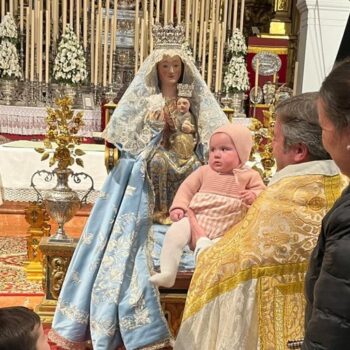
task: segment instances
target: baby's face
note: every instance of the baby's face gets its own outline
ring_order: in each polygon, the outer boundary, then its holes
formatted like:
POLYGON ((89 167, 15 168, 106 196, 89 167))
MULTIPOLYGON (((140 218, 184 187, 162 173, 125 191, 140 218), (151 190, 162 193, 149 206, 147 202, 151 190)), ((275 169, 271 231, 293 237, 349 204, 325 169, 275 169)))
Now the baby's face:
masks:
POLYGON ((177 110, 182 113, 186 113, 189 112, 190 106, 190 101, 184 98, 179 98, 177 101, 177 110))

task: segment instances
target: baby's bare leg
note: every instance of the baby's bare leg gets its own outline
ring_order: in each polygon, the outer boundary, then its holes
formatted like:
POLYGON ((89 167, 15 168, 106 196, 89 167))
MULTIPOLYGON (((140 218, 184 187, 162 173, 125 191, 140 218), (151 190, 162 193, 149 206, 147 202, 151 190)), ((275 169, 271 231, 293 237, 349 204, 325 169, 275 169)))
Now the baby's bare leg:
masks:
POLYGON ((151 282, 158 286, 171 287, 174 285, 176 278, 177 272, 183 249, 190 241, 191 233, 189 220, 186 216, 185 218, 173 223, 170 227, 165 236, 163 246, 161 251, 160 260, 160 266, 161 272, 154 275, 149 278, 151 282))

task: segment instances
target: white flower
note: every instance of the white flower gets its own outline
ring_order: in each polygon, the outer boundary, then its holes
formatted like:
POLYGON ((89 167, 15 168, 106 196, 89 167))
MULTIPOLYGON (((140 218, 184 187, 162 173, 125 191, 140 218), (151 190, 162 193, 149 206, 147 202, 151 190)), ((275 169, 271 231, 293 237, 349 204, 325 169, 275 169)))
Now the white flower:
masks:
POLYGON ((76 84, 83 82, 87 77, 86 62, 83 49, 81 45, 78 41, 76 35, 73 31, 70 25, 67 25, 65 31, 59 44, 58 51, 57 55, 54 62, 53 73, 53 78, 59 81, 71 84, 71 83, 76 84))
POLYGON ((13 16, 9 13, 8 13, 4 16, 3 20, 0 25, 0 39, 9 39, 16 40, 18 36, 17 29, 13 16))
POLYGON ((249 89, 248 71, 247 71, 245 59, 244 55, 246 54, 247 50, 244 37, 238 29, 235 29, 233 33, 232 37, 229 43, 228 50, 232 53, 232 57, 225 73, 224 80, 224 84, 226 92, 244 92, 249 89))
POLYGON ((7 13, 4 17, 2 22, 0 25, 0 41, 1 39, 0 48, 0 78, 21 78, 22 76, 17 50, 15 43, 18 35, 17 32, 17 28, 14 20, 11 14, 7 13))

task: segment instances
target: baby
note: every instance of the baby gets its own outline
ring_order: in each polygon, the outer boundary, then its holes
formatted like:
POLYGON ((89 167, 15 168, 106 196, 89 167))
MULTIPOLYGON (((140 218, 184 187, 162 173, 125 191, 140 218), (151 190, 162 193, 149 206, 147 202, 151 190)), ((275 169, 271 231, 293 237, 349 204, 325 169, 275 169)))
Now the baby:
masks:
POLYGON ((8 307, 0 308, 0 349, 5 350, 23 349, 38 350, 50 350, 50 346, 48 343, 47 337, 44 332, 40 317, 33 311, 25 307, 17 306, 19 307, 8 307))
POLYGON ((184 97, 179 97, 177 100, 177 115, 178 123, 179 123, 181 127, 181 131, 185 133, 193 133, 195 132, 195 128, 193 124, 191 122, 193 118, 192 114, 190 112, 190 100, 184 97))
POLYGON ((170 287, 174 285, 178 267, 184 245, 191 243, 193 249, 196 245, 196 237, 207 237, 213 243, 219 239, 227 230, 241 220, 245 214, 247 209, 265 187, 263 182, 258 172, 245 166, 249 158, 253 143, 251 133, 248 128, 238 125, 227 124, 215 130, 211 137, 209 147, 209 165, 203 165, 186 178, 178 190, 170 209, 170 217, 173 222, 165 236, 160 258, 160 264, 161 272, 150 277, 150 281, 159 286, 170 287))

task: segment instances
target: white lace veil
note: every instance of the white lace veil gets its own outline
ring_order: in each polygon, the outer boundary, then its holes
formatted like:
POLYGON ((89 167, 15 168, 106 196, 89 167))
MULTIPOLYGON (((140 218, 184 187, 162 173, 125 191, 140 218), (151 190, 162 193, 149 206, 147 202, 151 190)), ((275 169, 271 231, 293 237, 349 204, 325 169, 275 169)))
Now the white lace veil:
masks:
POLYGON ((207 86, 188 54, 182 50, 173 48, 171 49, 155 49, 145 60, 121 99, 108 124, 103 134, 106 140, 118 146, 119 149, 126 151, 134 155, 140 154, 149 143, 152 137, 152 133, 150 128, 145 128, 144 121, 148 111, 148 104, 147 97, 154 94, 161 93, 158 86, 157 67, 157 63, 161 61, 165 55, 172 57, 176 55, 180 57, 184 65, 184 69, 182 83, 190 84, 193 83, 194 87, 191 99, 191 110, 197 120, 198 130, 200 140, 199 141, 204 147, 204 152, 206 152, 211 133, 220 126, 228 122, 227 118, 207 86))

